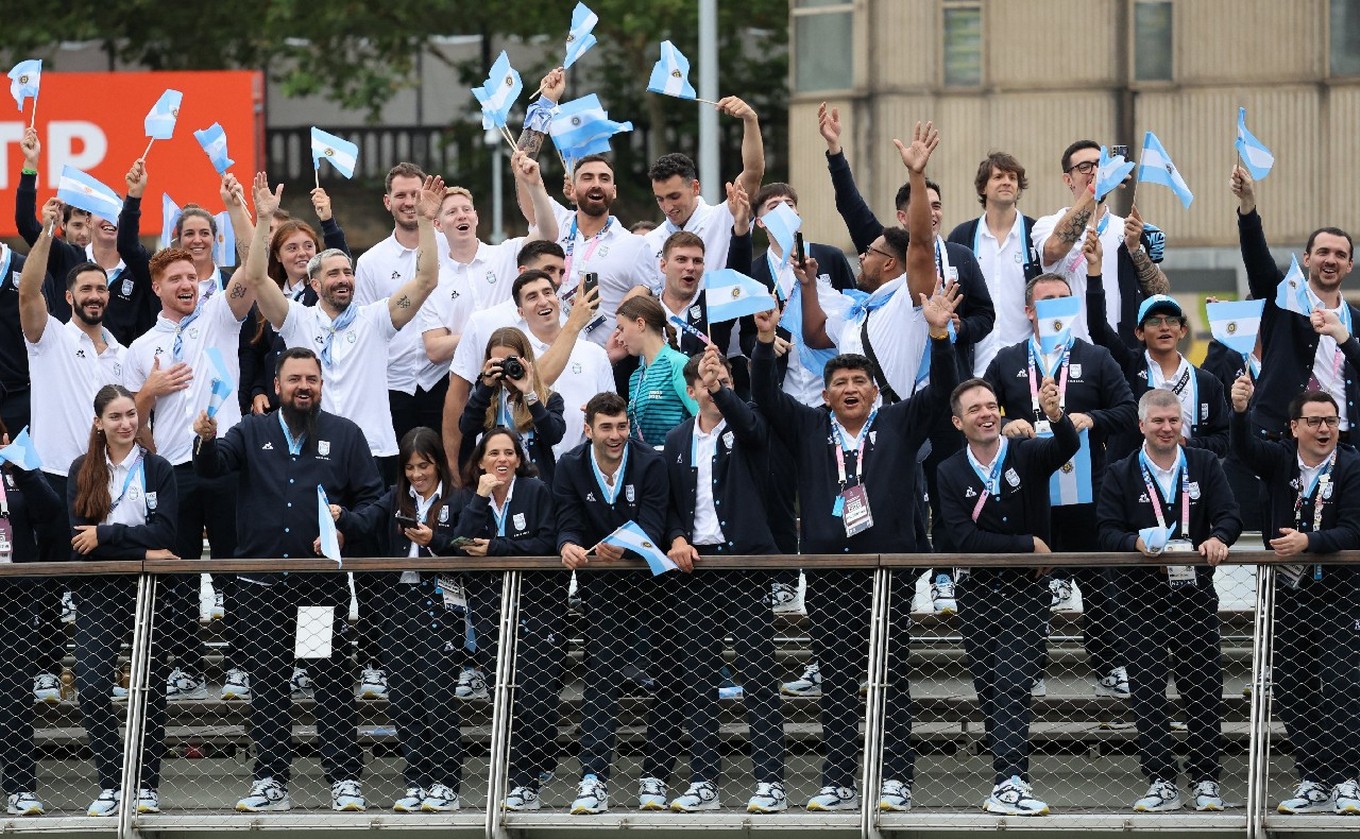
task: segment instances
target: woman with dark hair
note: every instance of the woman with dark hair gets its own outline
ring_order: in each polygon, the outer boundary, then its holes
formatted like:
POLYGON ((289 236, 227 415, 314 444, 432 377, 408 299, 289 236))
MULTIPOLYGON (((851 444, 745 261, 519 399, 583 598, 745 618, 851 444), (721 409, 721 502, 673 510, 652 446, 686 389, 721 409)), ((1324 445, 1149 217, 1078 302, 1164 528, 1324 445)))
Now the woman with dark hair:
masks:
POLYGON ((698 405, 688 394, 682 370, 688 358, 670 345, 676 329, 667 322, 661 303, 651 296, 639 295, 623 300, 617 311, 617 330, 620 342, 628 354, 639 359, 639 367, 630 375, 628 393, 628 413, 632 435, 647 444, 659 448, 663 446, 667 434, 687 418, 697 414, 698 405))
MULTIPOLYGON (((47 653, 48 639, 34 629, 44 625, 44 604, 37 594, 45 578, 0 577, 0 636, 6 640, 0 646, 0 743, 5 744, 0 756, 0 767, 9 815, 41 815, 45 808, 36 794, 37 780, 34 746, 34 699, 31 672, 34 662, 47 653)), ((0 468, 0 561, 18 563, 41 561, 36 538, 42 522, 64 515, 63 503, 37 469, 27 471, 7 461, 0 468)), ((0 446, 11 443, 5 425, 0 420, 0 446)))
MULTIPOLYGON (((67 506, 74 533, 71 543, 75 560, 134 560, 175 558, 171 550, 176 538, 177 492, 172 466, 164 458, 144 450, 136 441, 139 419, 132 393, 118 385, 104 385, 94 396, 94 421, 86 453, 72 461, 67 489, 67 506)), ((87 812, 91 816, 114 816, 119 813, 123 756, 119 716, 114 712, 111 695, 122 640, 130 635, 134 627, 137 581, 134 576, 72 578, 77 607, 75 631, 75 673, 79 704, 101 791, 87 812)), ((158 638, 152 640, 139 789, 135 800, 138 813, 159 813, 159 772, 164 739, 168 658, 158 638)), ((163 598, 157 598, 156 608, 162 612, 163 598)))
MULTIPOLYGON (((523 440, 526 459, 535 466, 546 484, 550 486, 556 462, 552 449, 565 435, 564 405, 561 395, 550 390, 540 379, 532 346, 523 332, 515 327, 503 327, 494 331, 488 341, 481 375, 471 393, 459 423, 466 452, 481 434, 498 425, 514 429, 523 440)), ((476 459, 464 459, 459 465, 464 470, 475 463, 476 459)))
MULTIPOLYGON (((538 809, 540 779, 555 771, 558 709, 565 638, 562 626, 570 571, 524 572, 520 598, 519 642, 514 709, 516 734, 511 745, 509 810, 538 809)), ((537 478, 517 433, 500 425, 485 432, 463 473, 464 487, 475 488, 459 518, 455 536, 471 540, 462 549, 471 556, 544 556, 556 552, 556 526, 551 489, 537 478)), ((467 574, 474 660, 483 668, 491 668, 496 660, 500 611, 501 573, 467 574)), ((459 693, 484 696, 487 689, 484 677, 466 674, 459 693)))
MULTIPOLYGON (((388 704, 405 762, 403 776, 407 790, 393 805, 394 812, 450 812, 458 809, 464 749, 459 731, 461 720, 457 703, 451 702, 456 690, 465 633, 467 602, 454 575, 405 571, 391 575, 392 598, 383 635, 385 660, 405 665, 388 668, 388 704)), ((454 527, 463 501, 453 482, 438 434, 425 426, 408 431, 399 444, 400 473, 396 484, 375 503, 351 512, 332 505, 331 510, 341 531, 373 533, 383 556, 416 558, 454 554, 454 527)))

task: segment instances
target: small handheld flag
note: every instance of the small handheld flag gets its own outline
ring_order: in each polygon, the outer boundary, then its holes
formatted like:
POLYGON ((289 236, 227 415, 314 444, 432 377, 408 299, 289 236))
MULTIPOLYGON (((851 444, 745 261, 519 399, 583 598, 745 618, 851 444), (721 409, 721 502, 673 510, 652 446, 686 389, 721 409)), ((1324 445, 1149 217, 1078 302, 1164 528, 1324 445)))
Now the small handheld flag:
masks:
POLYGON ((523 83, 519 73, 511 65, 507 53, 503 50, 491 67, 487 81, 480 87, 473 88, 472 92, 482 106, 483 122, 483 130, 504 129, 507 124, 509 111, 523 89, 523 83))
POLYGON ((1206 303, 1206 317, 1209 323, 1213 338, 1239 353, 1245 355, 1250 354, 1254 348, 1262 314, 1266 300, 1256 300, 1217 302, 1206 303))
POLYGON ((733 269, 724 268, 716 271, 706 272, 704 278, 708 320, 709 325, 736 319, 745 316, 773 310, 778 303, 763 284, 733 269))
POLYGON ((338 565, 342 562, 337 530, 329 509, 328 498, 323 486, 318 483, 317 487, 318 507, 318 523, 321 554, 335 561, 338 565))
POLYGON ((31 59, 18 62, 7 74, 11 80, 11 93, 16 102, 19 112, 23 111, 26 100, 30 98, 34 99, 34 113, 29 127, 33 126, 36 115, 36 104, 39 93, 42 68, 42 61, 38 59, 31 59))
POLYGON ((182 214, 181 209, 167 193, 163 193, 162 202, 162 216, 163 220, 160 244, 162 248, 171 247, 175 237, 175 229, 182 214))
POLYGON ((234 231, 229 211, 224 210, 214 216, 216 228, 216 234, 213 247, 213 261, 216 266, 231 266, 236 264, 236 249, 234 237, 234 231))
POLYGON ((1102 146, 1100 150, 1100 159, 1095 180, 1095 198, 1097 202, 1102 201, 1106 195, 1122 184, 1124 180, 1135 168, 1135 164, 1127 161, 1122 155, 1109 156, 1106 147, 1102 146))
POLYGON ((690 67, 688 59, 667 39, 660 44, 661 57, 652 70, 647 89, 651 92, 691 100, 697 99, 697 92, 687 79, 690 67))
POLYGON ((1068 344, 1070 340, 1072 323, 1080 313, 1081 299, 1074 296, 1034 301, 1037 323, 1040 348, 1045 354, 1054 352, 1068 344))
POLYGON ((1307 316, 1311 315, 1313 309, 1308 288, 1307 279, 1303 274, 1298 264, 1297 257, 1291 254, 1291 267, 1285 276, 1278 285, 1275 301, 1277 307, 1283 310, 1307 316))
POLYGON ((227 140, 225 132, 220 123, 215 123, 208 128, 193 132, 195 137, 207 155, 215 170, 219 175, 225 173, 235 162, 228 157, 227 140))
POLYGON ((598 16, 583 3, 578 2, 573 12, 570 30, 566 40, 566 54, 563 67, 568 69, 583 55, 598 42, 591 32, 598 21, 598 16))
POLYGON ((183 97, 182 92, 168 88, 156 102, 146 116, 144 122, 145 133, 148 138, 164 140, 172 138, 183 97))
POLYGON ((29 434, 28 427, 24 427, 8 446, 0 449, 0 458, 11 463, 22 470, 29 471, 41 468, 42 465, 35 446, 29 434))
POLYGON ((1172 190, 1185 208, 1189 208, 1194 199, 1193 195, 1185 181, 1156 136, 1152 131, 1146 131, 1137 177, 1137 181, 1160 184, 1172 190))
POLYGON ((1237 125, 1237 133, 1235 147, 1243 163, 1255 180, 1263 180, 1270 172, 1274 163, 1274 156, 1266 146, 1262 143, 1246 128, 1246 107, 1240 107, 1237 125))
POLYGON ((315 169, 319 170, 321 160, 327 160, 346 178, 352 178, 357 162, 358 148, 356 144, 315 127, 311 128, 311 150, 315 169))
POLYGON ((560 105, 554 110, 549 129, 549 133, 562 157, 569 163, 593 153, 604 153, 610 151, 608 139, 616 134, 634 130, 631 122, 620 123, 611 120, 594 93, 560 105))
POLYGON ((781 254, 780 269, 787 265, 795 245, 795 235, 801 228, 801 216, 782 201, 760 218, 770 237, 778 244, 781 254))
POLYGON ((122 200, 111 188, 84 172, 67 165, 62 170, 58 186, 57 197, 64 203, 87 211, 116 225, 122 206, 122 200))
POLYGON ((206 411, 209 418, 215 418, 221 406, 234 391, 236 386, 220 349, 216 347, 208 347, 204 352, 210 363, 213 376, 209 398, 209 403, 206 411))
POLYGON ((601 540, 601 544, 606 544, 636 553, 646 561, 654 576, 679 568, 651 539, 635 521, 630 520, 601 540))

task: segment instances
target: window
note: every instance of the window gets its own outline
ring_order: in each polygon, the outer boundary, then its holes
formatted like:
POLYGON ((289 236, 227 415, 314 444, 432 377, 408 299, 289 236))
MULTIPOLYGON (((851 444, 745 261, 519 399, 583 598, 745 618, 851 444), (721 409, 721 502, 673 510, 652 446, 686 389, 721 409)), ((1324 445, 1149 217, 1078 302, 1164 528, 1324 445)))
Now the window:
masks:
POLYGON ((1351 76, 1360 75, 1360 0, 1330 0, 1330 71, 1332 76, 1351 76))
POLYGON ((1137 81, 1171 81, 1173 77, 1173 52, 1172 2, 1168 0, 1139 0, 1134 4, 1133 43, 1134 78, 1137 81))
POLYGON ((976 87, 982 85, 982 15, 980 3, 947 3, 943 10, 943 75, 945 85, 976 87))
POLYGON ((794 22, 794 87, 796 92, 813 92, 850 89, 854 87, 853 3, 842 0, 795 0, 793 12, 794 22))

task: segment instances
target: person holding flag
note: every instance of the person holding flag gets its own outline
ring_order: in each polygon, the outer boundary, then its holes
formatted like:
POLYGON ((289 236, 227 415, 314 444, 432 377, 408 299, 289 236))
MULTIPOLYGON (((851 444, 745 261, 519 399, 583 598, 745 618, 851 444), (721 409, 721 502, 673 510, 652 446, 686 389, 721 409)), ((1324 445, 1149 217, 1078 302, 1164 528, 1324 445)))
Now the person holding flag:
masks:
MULTIPOLYGON (((1206 316, 1212 335, 1201 369, 1213 375, 1229 398, 1234 381, 1247 374, 1254 381, 1259 379, 1262 355, 1260 326, 1265 300, 1218 301, 1210 297, 1206 303, 1206 316)), ((1259 477, 1246 466, 1231 445, 1222 462, 1226 476, 1239 506, 1239 515, 1245 531, 1260 531, 1264 526, 1262 516, 1264 495, 1259 477)))
POLYGON ((1096 509, 1100 550, 1169 557, 1174 564, 1125 566, 1112 569, 1124 617, 1118 632, 1127 635, 1129 683, 1142 772, 1150 785, 1146 794, 1132 805, 1135 812, 1162 812, 1182 809, 1167 689, 1168 676, 1174 676, 1186 721, 1186 773, 1192 786, 1193 807, 1198 811, 1222 811, 1226 807, 1219 783, 1222 770, 1223 672, 1217 595, 1213 575, 1242 531, 1237 508, 1217 457, 1209 450, 1183 446, 1181 401, 1171 390, 1151 389, 1138 401, 1138 426, 1145 440, 1140 450, 1110 465, 1105 475, 1096 509))
MULTIPOLYGON (((246 416, 219 438, 216 419, 202 409, 194 422, 194 467, 200 479, 213 480, 229 474, 239 477, 236 556, 287 560, 318 555, 317 487, 321 486, 330 502, 356 513, 381 497, 383 487, 364 431, 356 422, 322 409, 323 375, 331 371, 311 348, 293 346, 281 354, 274 384, 281 402, 278 411, 246 416)), ((334 811, 360 811, 367 808, 360 783, 364 758, 357 742, 357 710, 348 638, 349 586, 344 572, 312 574, 251 573, 238 576, 239 625, 238 650, 250 680, 250 732, 255 759, 249 793, 236 804, 237 811, 254 813, 292 809, 288 789, 292 760, 290 689, 300 606, 330 607, 332 618, 326 638, 329 655, 307 663, 315 688, 319 752, 334 811)), ((261 186, 256 192, 259 223, 251 251, 263 254, 271 207, 259 199, 268 186, 261 186)), ((245 279, 280 292, 248 266, 245 279)), ((359 533, 341 531, 352 541, 359 533)))
MULTIPOLYGON (((1002 431, 1009 438, 1051 437, 1053 424, 1042 415, 1038 394, 1043 381, 1050 377, 1057 383, 1062 407, 1080 434, 1080 451, 1056 472, 1049 482, 1053 551, 1094 551, 1098 540, 1094 525, 1095 504, 1106 462, 1105 443, 1109 436, 1133 425, 1136 405, 1122 371, 1107 351, 1074 336, 1074 319, 1079 306, 1064 275, 1045 273, 1026 284, 1026 315, 1033 329, 1030 339, 998 351, 984 376, 995 392, 1003 412, 1002 431), (1066 309, 1062 317, 1047 316, 1047 310, 1054 306, 1066 309)), ((1083 598, 1085 643, 1097 696, 1128 698, 1128 681, 1108 573, 1101 568, 1076 568, 1050 581, 1054 609, 1071 599, 1073 579, 1080 584, 1083 598)), ((1088 275, 1099 271, 1101 263, 1092 246, 1085 255, 1088 275)))
MULTIPOLYGON (((566 568, 577 572, 578 591, 591 617, 587 638, 579 749, 582 774, 571 810, 572 815, 604 813, 609 809, 608 787, 618 725, 619 697, 629 639, 636 636, 657 595, 657 578, 647 571, 592 572, 594 562, 612 562, 624 557, 624 550, 601 541, 627 522, 634 522, 658 544, 667 527, 668 481, 664 457, 651 446, 631 436, 628 403, 615 393, 600 393, 586 403, 585 422, 587 441, 559 459, 552 490, 557 516, 557 549, 566 568)), ((655 794, 645 783, 639 797, 655 794)))
POLYGON ((1237 212, 1239 238, 1252 297, 1266 301, 1259 326, 1264 354, 1249 419, 1262 439, 1282 439, 1289 419, 1282 412, 1294 395, 1308 388, 1327 391, 1339 406, 1341 442, 1351 442, 1351 424, 1360 421, 1356 406, 1360 395, 1360 341, 1356 338, 1354 325, 1360 318, 1360 310, 1346 302, 1340 288, 1354 265, 1353 237, 1338 227, 1322 227, 1313 231, 1307 240, 1302 267, 1307 276, 1295 275, 1298 288, 1282 308, 1276 291, 1290 280, 1276 265, 1269 248, 1257 208, 1254 179, 1245 167, 1238 165, 1233 170, 1230 187, 1239 201, 1237 212))

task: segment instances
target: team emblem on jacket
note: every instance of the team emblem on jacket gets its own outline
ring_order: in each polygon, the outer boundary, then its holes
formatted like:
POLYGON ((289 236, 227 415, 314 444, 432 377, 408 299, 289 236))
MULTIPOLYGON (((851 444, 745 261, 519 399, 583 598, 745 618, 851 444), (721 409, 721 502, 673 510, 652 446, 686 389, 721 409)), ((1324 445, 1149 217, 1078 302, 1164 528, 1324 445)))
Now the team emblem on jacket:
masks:
POLYGON ((330 441, 319 440, 317 448, 318 454, 323 457, 328 456, 330 452, 330 441))
POLYGON ((1209 403, 1201 403, 1200 406, 1201 421, 1207 421, 1209 412, 1209 403))
POLYGON ((1197 500, 1200 498, 1201 494, 1200 488, 1198 482, 1187 482, 1187 490, 1190 500, 1197 500))
POLYGON ((965 498, 972 498, 977 496, 977 494, 973 487, 970 486, 965 489, 965 498))
POLYGON ((607 257, 609 250, 608 245, 600 248, 598 253, 601 258, 607 257))
POLYGON ((702 318, 702 308, 698 303, 689 308, 690 317, 696 320, 702 318))
POLYGON ((635 489, 633 485, 630 484, 625 486, 625 494, 627 502, 631 504, 635 502, 635 489))
POLYGON ((1008 484, 1013 488, 1019 487, 1020 481, 1020 477, 1013 467, 1007 470, 1004 476, 1008 484))
POLYGON ((146 495, 146 506, 149 511, 155 511, 158 506, 158 496, 157 492, 148 492, 146 495))
POLYGON ((442 505, 438 517, 439 524, 447 524, 449 520, 449 509, 447 505, 442 505))
POLYGON ((1079 379, 1082 375, 1082 363, 1071 363, 1069 366, 1069 371, 1071 379, 1079 379))
POLYGON ((1332 497, 1334 486, 1329 480, 1321 480, 1321 499, 1329 499, 1332 497))
POLYGON ((488 270, 485 276, 486 281, 489 284, 493 284, 497 282, 498 277, 494 271, 488 270))
POLYGON ((728 431, 722 437, 723 446, 729 450, 733 449, 734 439, 734 432, 728 431))
POLYGON ((518 531, 524 531, 527 527, 525 513, 515 513, 512 518, 513 527, 518 531))
POLYGON ((140 497, 141 491, 135 484, 127 489, 127 495, 130 500, 135 500, 140 497))
POLYGON ((131 296, 134 290, 134 283, 131 276, 123 278, 121 285, 121 296, 127 298, 131 296))

